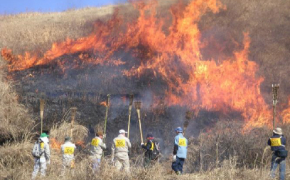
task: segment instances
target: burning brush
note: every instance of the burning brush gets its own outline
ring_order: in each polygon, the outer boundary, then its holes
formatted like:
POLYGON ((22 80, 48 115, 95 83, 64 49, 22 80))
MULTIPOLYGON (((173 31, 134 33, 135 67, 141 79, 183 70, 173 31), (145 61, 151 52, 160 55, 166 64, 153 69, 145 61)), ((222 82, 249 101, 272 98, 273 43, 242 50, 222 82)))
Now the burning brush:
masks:
POLYGON ((134 103, 138 116, 139 123, 140 135, 141 139, 141 143, 143 143, 143 136, 141 122, 141 116, 140 111, 141 107, 141 103, 142 102, 138 101, 134 103))

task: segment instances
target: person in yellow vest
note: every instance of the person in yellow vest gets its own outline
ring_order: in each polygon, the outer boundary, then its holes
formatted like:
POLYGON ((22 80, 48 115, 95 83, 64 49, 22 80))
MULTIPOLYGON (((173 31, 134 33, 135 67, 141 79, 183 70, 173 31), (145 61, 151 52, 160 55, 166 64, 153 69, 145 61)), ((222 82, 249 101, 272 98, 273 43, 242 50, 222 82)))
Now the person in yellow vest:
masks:
POLYGON ((183 172, 183 165, 187 156, 187 151, 188 141, 183 135, 183 129, 180 127, 179 127, 175 129, 176 135, 174 140, 174 144, 173 157, 172 168, 175 172, 177 175, 181 175, 183 172))
POLYGON ((74 159, 74 155, 76 147, 71 141, 71 138, 69 137, 65 137, 65 141, 64 144, 61 145, 61 150, 63 157, 63 161, 62 166, 63 164, 62 174, 60 175, 64 176, 66 172, 66 169, 69 168, 71 170, 73 170, 75 165, 74 159))
POLYGON ((129 173, 130 171, 130 166, 128 152, 131 147, 131 145, 130 141, 125 135, 127 132, 125 130, 121 129, 120 131, 119 129, 119 136, 113 139, 112 150, 112 161, 113 163, 115 159, 115 167, 119 170, 123 167, 125 171, 129 173))
POLYGON ((91 154, 90 157, 92 163, 92 167, 94 174, 98 170, 100 165, 103 152, 103 149, 106 149, 106 145, 103 141, 103 138, 104 136, 102 132, 98 132, 97 134, 96 132, 96 137, 92 139, 90 153, 91 154))
POLYGON ((271 163, 271 177, 274 178, 275 178, 275 172, 278 166, 280 165, 279 169, 280 179, 280 180, 284 180, 285 178, 286 162, 285 158, 286 159, 288 153, 285 148, 286 144, 286 138, 283 136, 282 129, 278 127, 277 128, 273 130, 273 135, 268 141, 268 145, 271 146, 271 150, 273 151, 271 163))
POLYGON ((34 170, 32 174, 32 179, 34 180, 36 177, 40 169, 41 175, 41 176, 45 176, 46 174, 47 164, 50 164, 50 150, 48 142, 47 134, 46 133, 42 133, 35 144, 34 145, 32 152, 32 156, 33 154, 35 164, 34 165, 34 170))
POLYGON ((145 143, 141 143, 142 148, 146 150, 145 154, 144 155, 144 164, 143 164, 145 168, 149 167, 152 162, 153 161, 158 159, 159 154, 159 150, 157 146, 155 141, 154 140, 154 136, 150 133, 148 133, 146 138, 147 140, 148 141, 144 144, 145 143))

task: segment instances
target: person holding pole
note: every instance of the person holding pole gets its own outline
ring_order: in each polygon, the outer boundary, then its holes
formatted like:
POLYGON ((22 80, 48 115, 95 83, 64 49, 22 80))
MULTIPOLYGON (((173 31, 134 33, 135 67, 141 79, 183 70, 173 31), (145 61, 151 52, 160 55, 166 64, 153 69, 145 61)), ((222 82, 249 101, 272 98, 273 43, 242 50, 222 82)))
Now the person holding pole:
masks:
POLYGON ((96 137, 92 139, 91 145, 91 149, 90 151, 91 155, 90 158, 92 162, 92 168, 94 173, 96 173, 99 168, 100 165, 103 152, 103 149, 106 149, 106 145, 103 141, 103 137, 106 136, 101 132, 97 132, 96 135, 96 137))
POLYGON ((145 154, 144 155, 144 164, 143 164, 145 168, 149 167, 152 163, 152 161, 154 161, 158 159, 159 153, 159 146, 154 139, 154 138, 153 134, 149 133, 148 133, 146 138, 147 140, 148 141, 144 144, 145 143, 141 143, 141 147, 146 150, 145 154))
POLYGON ((274 178, 275 178, 275 172, 278 166, 279 164, 280 166, 279 168, 280 180, 284 180, 285 178, 286 163, 285 159, 286 159, 288 153, 285 148, 286 144, 286 138, 283 136, 282 129, 278 127, 273 130, 273 135, 268 141, 268 145, 271 146, 271 150, 273 151, 271 163, 271 177, 274 178))
POLYGON ((124 129, 120 129, 122 130, 119 130, 119 134, 118 137, 114 138, 112 146, 112 161, 113 163, 115 159, 115 167, 119 170, 123 167, 126 172, 129 173, 130 173, 130 166, 128 152, 129 152, 129 148, 131 148, 131 145, 130 140, 124 135, 127 133, 124 129))
POLYGON ((178 175, 182 174, 183 170, 183 165, 187 155, 187 151, 188 141, 183 135, 183 129, 180 127, 179 127, 175 129, 175 131, 177 135, 175 136, 174 143, 173 157, 172 168, 175 172, 178 175))

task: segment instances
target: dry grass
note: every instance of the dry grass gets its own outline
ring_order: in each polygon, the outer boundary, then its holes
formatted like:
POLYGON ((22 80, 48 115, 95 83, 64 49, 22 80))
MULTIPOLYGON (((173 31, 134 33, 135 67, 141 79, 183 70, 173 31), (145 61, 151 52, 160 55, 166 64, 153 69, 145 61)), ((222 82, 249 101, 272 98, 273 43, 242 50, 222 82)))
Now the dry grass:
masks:
POLYGON ((13 143, 9 143, 2 146, 0 146, 0 179, 5 179, 3 178, 9 176, 13 175, 15 177, 12 179, 20 179, 22 173, 30 173, 30 169, 22 169, 26 167, 31 167, 31 164, 33 164, 33 158, 31 154, 33 144, 27 141, 19 143, 17 142, 13 143))
MULTIPOLYGON (((104 21, 111 17, 116 7, 120 9, 119 13, 125 18, 131 18, 137 15, 136 11, 131 4, 120 4, 118 5, 112 5, 101 7, 92 7, 55 13, 26 13, 15 15, 10 15, 0 16, 1 23, 0 24, 0 49, 6 47, 13 50, 17 54, 22 53, 25 51, 38 51, 43 52, 51 48, 51 45, 55 42, 65 41, 68 38, 74 39, 86 36, 92 32, 94 28, 99 28, 94 26, 95 22, 99 20, 104 21)), ((160 1, 160 7, 166 7, 178 0, 169 0, 167 1, 160 1)))
MULTIPOLYGON (((55 125, 50 131, 50 138, 54 138, 58 141, 61 142, 63 142, 66 136, 70 136, 71 130, 71 124, 65 121, 59 125, 55 125)), ((83 141, 87 137, 88 133, 88 129, 85 127, 76 123, 75 123, 72 129, 73 131, 72 139, 76 142, 83 141)))
POLYGON ((98 18, 102 18, 108 15, 112 14, 114 6, 107 6, 109 7, 93 8, 88 8, 77 10, 71 11, 67 11, 63 13, 48 13, 44 14, 40 13, 32 13, 22 14, 10 16, 2 16, 0 26, 0 40, 1 38, 0 46, 1 50, 4 46, 5 47, 13 49, 17 53, 21 53, 24 51, 38 50, 43 51, 48 49, 51 47, 52 43, 62 41, 68 38, 72 38, 72 39, 88 35, 94 28, 93 24, 98 18))
MULTIPOLYGON (((21 104, 19 104, 17 99, 18 97, 16 93, 13 89, 13 86, 5 77, 6 74, 2 71, 0 73, 0 142, 4 141, 5 139, 18 140, 24 140, 31 137, 29 135, 33 127, 34 122, 32 120, 28 113, 27 109, 21 104)), ((1 63, 0 66, 2 65, 3 67, 3 60, 2 62, 0 58, 1 63)))
MULTIPOLYGON (((76 166, 73 178, 69 173, 66 177, 60 178, 62 160, 60 151, 56 149, 51 149, 51 164, 48 166, 47 177, 43 178, 44 180, 65 179, 63 180, 76 179, 98 180, 121 179, 162 180, 180 179, 183 180, 191 179, 202 180, 214 179, 223 180, 244 180, 269 179, 269 169, 270 163, 269 159, 272 155, 265 149, 268 136, 262 131, 254 130, 245 134, 239 133, 235 128, 231 128, 234 123, 229 123, 223 122, 215 126, 211 132, 203 133, 196 139, 190 138, 190 143, 188 157, 184 166, 185 172, 182 176, 175 175, 171 170, 171 163, 170 158, 164 159, 147 170, 142 167, 142 155, 139 155, 138 158, 131 158, 131 174, 129 175, 123 172, 119 172, 114 168, 110 162, 110 156, 106 156, 102 162, 101 170, 96 176, 92 172, 88 156, 84 148, 79 147, 76 153, 76 166), (219 138, 220 148, 218 152, 219 159, 218 164, 215 164, 217 135, 219 138), (258 154, 257 159, 253 159, 252 155, 252 151, 248 149, 248 144, 253 145, 258 149, 254 152, 258 154), (200 159, 197 157, 200 155, 201 149, 205 156, 203 159, 205 165, 203 169, 199 168, 200 159), (261 157, 265 158, 264 163, 261 163, 261 157), (208 138, 204 141, 200 140, 206 136, 208 138), (265 142, 255 144, 254 142, 265 142), (236 155, 232 155, 233 151, 236 155)), ((33 144, 28 141, 19 143, 6 144, 0 148, 0 177, 3 179, 30 179, 33 168, 33 159, 31 155, 31 151, 33 144)), ((56 128, 51 129, 51 137, 63 137, 67 134, 65 132, 71 125, 65 121, 56 128)), ((79 125, 76 131, 80 137, 84 137, 86 128, 79 125)), ((289 125, 283 127, 286 137, 290 136, 290 131, 286 131, 290 128, 289 125)), ((287 158, 287 169, 290 164, 287 158)), ((290 178, 289 174, 286 175, 288 180, 290 178)))
MULTIPOLYGON (((47 177, 43 178, 45 180, 50 180, 57 179, 68 180, 72 179, 79 180, 109 180, 113 179, 120 180, 128 179, 149 180, 171 180, 176 179, 187 180, 191 179, 196 180, 207 180, 211 179, 224 180, 245 180, 268 179, 269 170, 256 168, 254 169, 239 169, 236 167, 236 163, 234 159, 229 160, 224 162, 222 166, 219 168, 214 169, 210 171, 192 173, 179 176, 169 173, 170 169, 166 169, 163 164, 156 164, 149 169, 145 169, 139 166, 131 166, 131 174, 127 174, 123 171, 119 172, 109 163, 105 159, 102 163, 102 167, 101 170, 98 174, 94 175, 90 167, 90 163, 87 159, 83 159, 77 162, 76 167, 74 171, 74 177, 69 173, 64 177, 60 177, 61 169, 61 164, 58 162, 53 162, 49 165, 47 173, 47 177)), ((8 172, 14 172, 12 173, 7 173, 1 177, 6 177, 9 179, 16 179, 22 177, 19 179, 30 179, 32 170, 32 164, 28 165, 24 166, 18 166, 17 171, 13 170, 8 172)))

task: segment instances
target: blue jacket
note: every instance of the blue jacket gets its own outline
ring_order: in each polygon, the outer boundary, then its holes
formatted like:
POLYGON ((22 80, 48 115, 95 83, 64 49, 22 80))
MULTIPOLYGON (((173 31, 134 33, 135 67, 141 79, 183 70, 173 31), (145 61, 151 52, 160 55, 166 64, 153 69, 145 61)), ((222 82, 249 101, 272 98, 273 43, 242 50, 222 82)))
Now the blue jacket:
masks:
POLYGON ((276 134, 274 134, 270 139, 269 137, 268 144, 270 147, 271 145, 271 150, 274 151, 281 150, 285 150, 286 140, 284 136, 282 135, 283 136, 276 134))
POLYGON ((183 158, 185 159, 187 155, 187 151, 188 141, 183 135, 184 134, 180 133, 176 136, 175 135, 174 145, 174 149, 173 154, 177 156, 179 158, 183 158))

